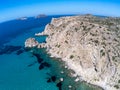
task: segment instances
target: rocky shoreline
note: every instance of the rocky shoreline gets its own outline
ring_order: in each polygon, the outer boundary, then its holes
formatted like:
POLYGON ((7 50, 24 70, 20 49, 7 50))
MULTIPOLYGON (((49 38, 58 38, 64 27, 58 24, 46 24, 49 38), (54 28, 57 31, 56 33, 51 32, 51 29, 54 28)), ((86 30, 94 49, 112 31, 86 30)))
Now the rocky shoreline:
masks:
POLYGON ((25 43, 25 47, 32 48, 32 47, 43 48, 47 48, 47 52, 53 57, 60 58, 64 61, 67 67, 75 72, 76 73, 72 75, 75 76, 79 76, 79 80, 83 80, 87 82, 88 83, 99 86, 106 90, 119 90, 120 88, 120 38, 120 18, 107 17, 103 18, 90 15, 81 15, 79 16, 70 16, 58 18, 53 18, 50 24, 46 25, 45 30, 41 33, 35 34, 38 36, 45 35, 49 35, 46 39, 46 43, 40 43, 33 38, 31 38, 27 39, 25 43))

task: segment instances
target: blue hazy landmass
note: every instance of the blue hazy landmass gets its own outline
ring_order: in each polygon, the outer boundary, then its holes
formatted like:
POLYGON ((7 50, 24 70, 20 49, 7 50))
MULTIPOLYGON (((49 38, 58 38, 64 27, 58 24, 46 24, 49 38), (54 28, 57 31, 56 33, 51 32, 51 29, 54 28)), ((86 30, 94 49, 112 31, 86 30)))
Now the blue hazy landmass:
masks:
POLYGON ((81 14, 88 13, 100 15, 113 16, 120 16, 120 10, 119 12, 120 4, 120 0, 1 0, 0 3, 0 22, 13 19, 14 18, 16 18, 24 16, 32 16, 37 15, 42 13, 43 14, 53 15, 58 14, 81 14))

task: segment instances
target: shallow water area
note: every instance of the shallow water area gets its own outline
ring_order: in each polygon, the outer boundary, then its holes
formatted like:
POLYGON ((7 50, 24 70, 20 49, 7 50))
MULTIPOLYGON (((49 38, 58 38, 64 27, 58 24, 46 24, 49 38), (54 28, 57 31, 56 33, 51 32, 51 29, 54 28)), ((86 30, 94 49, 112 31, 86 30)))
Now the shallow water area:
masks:
MULTIPOLYGON (((48 69, 40 71, 39 72, 38 66, 39 68, 39 64, 38 63, 34 63, 37 61, 35 57, 33 57, 33 55, 29 52, 24 51, 24 52, 19 55, 16 54, 16 51, 10 54, 6 54, 0 55, 0 84, 1 82, 0 86, 0 90, 46 90, 50 89, 53 90, 57 90, 57 89, 54 83, 52 83, 48 84, 46 81, 46 77, 47 77, 46 73, 49 71, 48 69), (29 64, 33 63, 35 64, 30 67, 28 67, 29 64), (51 85, 52 84, 54 85, 51 85)), ((8 43, 4 45, 22 46, 23 49, 24 47, 24 42, 28 37, 33 36, 34 36, 32 31, 29 33, 24 33, 24 34, 17 37, 8 43)), ((40 29, 43 29, 41 28, 37 29, 33 29, 34 32, 40 29)))

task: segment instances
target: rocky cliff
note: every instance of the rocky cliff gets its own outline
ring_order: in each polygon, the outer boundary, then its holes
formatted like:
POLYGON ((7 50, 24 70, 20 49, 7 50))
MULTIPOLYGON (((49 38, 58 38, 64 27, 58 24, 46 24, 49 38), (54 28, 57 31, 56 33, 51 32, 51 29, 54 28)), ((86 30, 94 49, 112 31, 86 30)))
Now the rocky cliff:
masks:
POLYGON ((37 34, 37 36, 42 35, 48 35, 48 36, 44 45, 47 49, 48 53, 52 54, 50 55, 52 56, 60 58, 64 61, 69 68, 75 71, 74 77, 75 76, 79 76, 79 79, 87 82, 101 87, 105 89, 106 90, 120 90, 120 18, 104 17, 98 17, 90 15, 83 15, 79 16, 74 16, 57 18, 53 18, 50 24, 47 25, 44 31, 44 32, 37 34))

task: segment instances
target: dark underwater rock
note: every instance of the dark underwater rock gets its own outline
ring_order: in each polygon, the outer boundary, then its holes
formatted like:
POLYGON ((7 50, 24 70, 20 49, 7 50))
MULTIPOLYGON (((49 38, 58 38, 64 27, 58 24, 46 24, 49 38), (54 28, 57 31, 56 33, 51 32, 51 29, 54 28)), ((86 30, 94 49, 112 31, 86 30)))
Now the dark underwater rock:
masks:
POLYGON ((22 54, 24 51, 25 50, 19 50, 15 53, 18 55, 22 54))
POLYGON ((41 63, 43 60, 40 56, 39 54, 33 53, 33 54, 37 59, 38 63, 41 63))
POLYGON ((62 90, 62 82, 59 82, 59 84, 58 82, 56 86, 60 89, 58 90, 62 90))
POLYGON ((39 71, 40 70, 44 69, 44 65, 42 63, 39 67, 39 71))
POLYGON ((48 83, 53 82, 57 81, 56 80, 56 76, 51 76, 51 74, 49 78, 47 78, 48 80, 47 81, 48 83))
POLYGON ((3 46, 0 50, 0 55, 5 54, 10 54, 22 48, 22 46, 18 46, 6 45, 7 46, 3 46))
POLYGON ((50 67, 50 64, 46 63, 48 62, 44 62, 40 64, 42 65, 39 66, 39 70, 40 70, 46 67, 50 67))
POLYGON ((52 76, 51 78, 54 83, 56 80, 56 76, 52 76))
POLYGON ((51 65, 49 63, 45 62, 41 63, 46 67, 50 67, 51 65))

